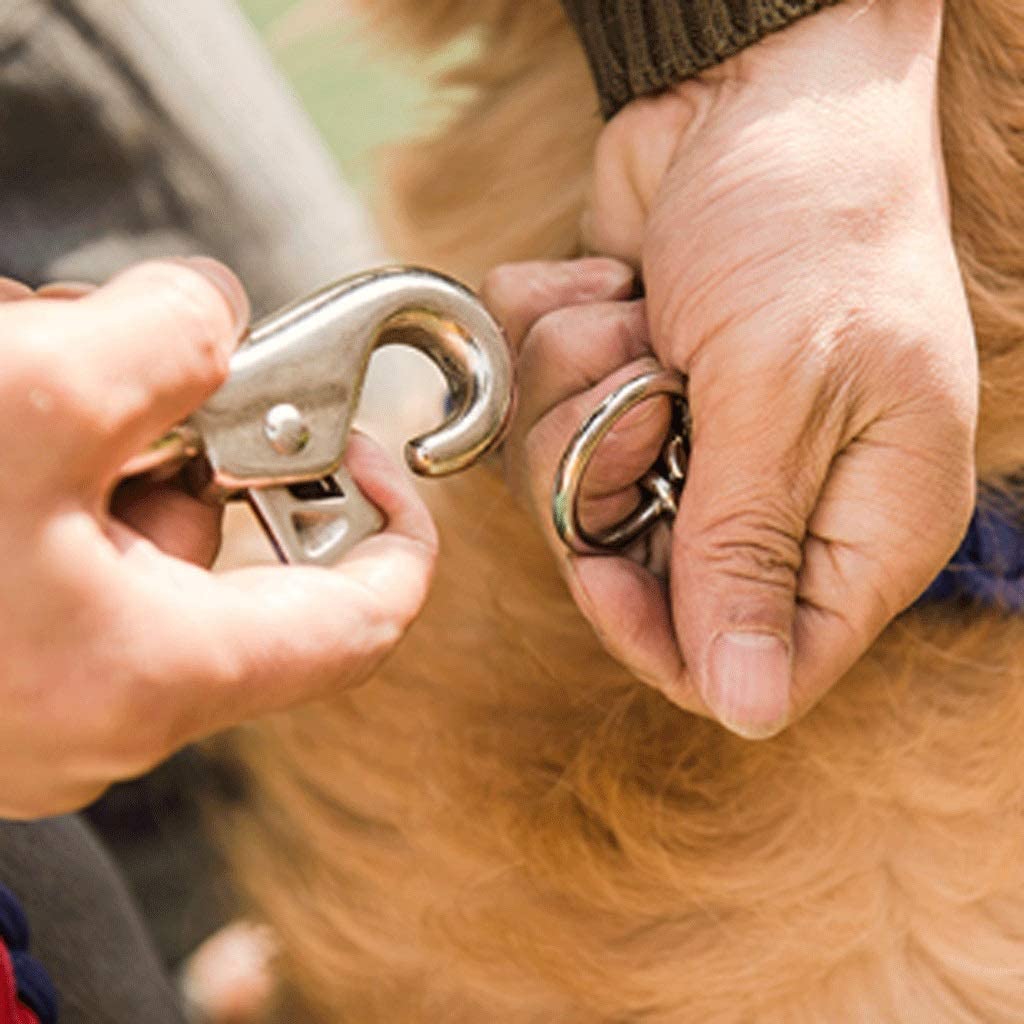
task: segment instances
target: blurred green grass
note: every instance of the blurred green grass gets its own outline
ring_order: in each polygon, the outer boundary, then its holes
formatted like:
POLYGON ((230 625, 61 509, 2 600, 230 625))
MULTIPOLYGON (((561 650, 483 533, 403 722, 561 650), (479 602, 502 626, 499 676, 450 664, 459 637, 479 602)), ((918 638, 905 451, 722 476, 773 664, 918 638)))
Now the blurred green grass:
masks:
POLYGON ((399 55, 387 52, 385 41, 376 39, 363 18, 346 11, 346 0, 240 0, 240 4, 263 38, 274 60, 288 79, 337 158, 345 178, 365 195, 371 195, 378 185, 373 161, 379 148, 425 128, 439 115, 428 107, 428 79, 437 66, 437 60, 417 64, 399 55))

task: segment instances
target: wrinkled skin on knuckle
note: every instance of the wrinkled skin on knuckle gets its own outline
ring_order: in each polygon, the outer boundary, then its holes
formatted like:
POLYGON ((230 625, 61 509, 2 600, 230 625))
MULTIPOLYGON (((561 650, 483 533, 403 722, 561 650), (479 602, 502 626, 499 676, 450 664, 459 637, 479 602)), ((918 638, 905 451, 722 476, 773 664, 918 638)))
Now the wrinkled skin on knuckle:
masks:
POLYGON ((603 321, 599 326, 601 354, 599 359, 595 353, 594 361, 600 363, 602 370, 587 363, 589 383, 597 384, 603 376, 603 368, 613 360, 621 366, 638 357, 638 347, 642 346, 645 354, 649 354, 650 339, 647 318, 647 303, 642 300, 633 300, 627 305, 608 309, 603 321))
POLYGON ((685 534, 684 545, 691 548, 692 554, 705 571, 720 579, 756 583, 790 593, 794 590, 802 559, 803 521, 788 510, 780 510, 770 498, 753 498, 734 511, 721 513, 695 531, 685 534))
POLYGON ((624 365, 636 356, 637 349, 647 341, 645 309, 643 302, 604 304, 591 308, 586 321, 587 337, 581 338, 580 314, 576 307, 567 307, 550 312, 537 321, 529 333, 524 350, 529 349, 531 359, 547 368, 548 375, 556 380, 571 381, 580 389, 600 383, 606 377, 609 367, 624 365))
POLYGON ((578 310, 572 307, 562 308, 546 314, 533 325, 523 345, 523 362, 529 366, 535 377, 559 386, 558 390, 583 390, 599 383, 605 378, 608 367, 626 362, 635 344, 636 331, 642 326, 641 315, 634 305, 627 308, 617 307, 591 311, 588 327, 590 344, 585 347, 580 346, 580 327, 578 310))

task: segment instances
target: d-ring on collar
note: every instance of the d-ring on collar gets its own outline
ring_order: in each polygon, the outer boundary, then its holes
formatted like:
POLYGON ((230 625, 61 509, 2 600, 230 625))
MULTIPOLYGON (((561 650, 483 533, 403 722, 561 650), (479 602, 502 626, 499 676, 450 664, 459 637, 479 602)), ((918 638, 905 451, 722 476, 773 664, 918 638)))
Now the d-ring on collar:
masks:
POLYGON ((649 531, 661 520, 674 518, 685 479, 689 450, 690 423, 685 379, 675 371, 660 369, 634 378, 607 397, 577 432, 562 458, 556 477, 552 503, 553 523, 563 542, 577 554, 614 553, 628 546, 649 531), (639 481, 639 485, 648 495, 625 520, 600 532, 589 532, 581 522, 579 507, 580 490, 588 466, 601 443, 622 417, 642 402, 663 395, 672 401, 672 424, 658 463, 639 481))

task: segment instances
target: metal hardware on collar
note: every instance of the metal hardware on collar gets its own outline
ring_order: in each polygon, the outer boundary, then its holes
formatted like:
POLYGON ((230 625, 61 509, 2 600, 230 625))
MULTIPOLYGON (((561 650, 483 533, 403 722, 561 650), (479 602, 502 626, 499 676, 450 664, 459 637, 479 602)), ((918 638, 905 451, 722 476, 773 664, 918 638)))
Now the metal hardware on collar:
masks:
POLYGON ((404 344, 424 352, 442 372, 449 390, 449 416, 439 427, 406 443, 406 460, 415 473, 426 476, 442 476, 468 467, 501 437, 512 407, 512 369, 507 347, 500 329, 474 294, 453 280, 427 270, 397 267, 371 271, 334 284, 255 325, 231 362, 228 380, 221 389, 187 421, 125 467, 122 475, 172 473, 184 467, 187 484, 202 498, 219 502, 242 494, 249 500, 283 561, 331 565, 356 543, 383 528, 383 518, 341 466, 371 353, 384 345, 404 344))
POLYGON ((689 449, 690 424, 685 379, 675 371, 657 370, 634 378, 609 395, 579 429, 563 456, 556 475, 552 504, 553 521, 560 538, 573 552, 583 555, 619 552, 640 538, 662 520, 674 518, 685 479, 689 449), (667 396, 672 401, 672 424, 658 463, 639 480, 639 486, 648 495, 626 519, 613 526, 597 532, 588 531, 582 524, 578 507, 581 487, 588 466, 601 443, 619 420, 642 402, 660 396, 667 396))

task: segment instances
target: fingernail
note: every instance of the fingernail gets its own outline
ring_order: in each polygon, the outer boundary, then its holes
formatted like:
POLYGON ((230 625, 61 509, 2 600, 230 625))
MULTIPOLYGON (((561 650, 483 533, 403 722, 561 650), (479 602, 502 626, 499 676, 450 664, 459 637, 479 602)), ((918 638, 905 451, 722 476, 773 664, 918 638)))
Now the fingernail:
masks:
POLYGON ((225 266, 216 260, 203 256, 192 256, 179 261, 207 278, 223 295, 231 311, 236 329, 240 333, 249 326, 251 311, 249 300, 238 278, 225 266))
POLYGON ((787 723, 790 710, 791 658, 788 645, 779 636, 769 633, 731 632, 719 635, 713 643, 709 656, 703 696, 711 711, 726 728, 747 739, 764 739, 776 734, 787 723))

